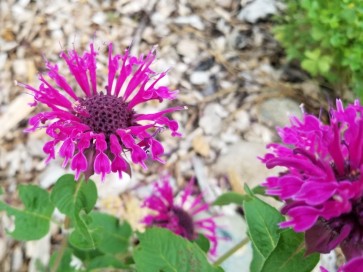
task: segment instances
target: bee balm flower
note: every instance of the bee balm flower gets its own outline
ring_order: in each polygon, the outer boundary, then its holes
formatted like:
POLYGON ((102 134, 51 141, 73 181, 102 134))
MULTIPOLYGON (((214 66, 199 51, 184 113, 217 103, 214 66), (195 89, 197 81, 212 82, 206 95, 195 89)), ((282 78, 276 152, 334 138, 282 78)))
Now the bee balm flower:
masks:
POLYGON ((148 226, 155 226, 169 229, 171 231, 187 239, 192 240, 196 239, 199 233, 203 234, 210 241, 211 245, 210 254, 215 255, 216 253, 217 242, 216 223, 212 217, 206 217, 200 214, 201 213, 206 211, 209 209, 209 205, 202 202, 202 194, 192 198, 192 188, 194 183, 193 178, 188 184, 181 194, 181 198, 175 198, 173 191, 169 183, 169 177, 164 177, 162 181, 155 184, 153 194, 144 201, 143 206, 155 211, 155 214, 147 215, 142 221, 148 226))
POLYGON ((36 88, 25 84, 19 84, 34 93, 34 106, 38 103, 46 105, 50 110, 34 115, 29 121, 30 127, 27 131, 33 131, 39 128, 46 128, 46 133, 53 139, 44 145, 44 150, 48 157, 47 161, 55 158, 55 147, 60 144, 59 154, 64 160, 63 167, 69 162, 78 179, 82 172, 86 178, 95 173, 100 174, 103 181, 108 172, 118 172, 121 179, 122 172, 130 173, 130 167, 123 154, 129 152, 132 162, 146 168, 147 150, 151 155, 152 159, 162 162, 161 156, 164 152, 163 145, 154 137, 164 128, 169 128, 173 136, 179 136, 177 122, 168 118, 166 114, 182 109, 181 107, 169 108, 158 112, 147 114, 139 113, 135 110, 135 106, 153 100, 175 99, 177 92, 171 92, 167 86, 157 86, 158 81, 165 76, 166 72, 156 75, 150 67, 155 58, 154 50, 150 51, 147 56, 136 57, 129 54, 127 49, 123 55, 118 54, 112 55, 112 44, 109 44, 108 55, 108 67, 107 82, 104 90, 99 90, 98 82, 100 78, 97 74, 96 52, 92 43, 89 51, 84 52, 82 56, 73 50, 67 53, 63 52, 60 55, 66 63, 77 87, 73 88, 59 70, 57 65, 46 60, 47 78, 39 74, 40 86, 36 88), (156 76, 155 80, 150 78, 156 76))
POLYGON ((270 144, 271 151, 262 159, 268 168, 279 166, 285 167, 287 172, 277 177, 269 177, 265 184, 268 194, 277 196, 286 203, 281 212, 288 216, 288 221, 281 223, 281 227, 291 227, 298 232, 305 232, 305 239, 308 253, 313 252, 327 253, 339 245, 348 261, 363 255, 363 151, 363 109, 358 100, 344 108, 341 101, 337 100, 335 109, 330 110, 330 124, 324 124, 317 118, 306 113, 301 121, 293 116, 291 120, 291 126, 278 129, 279 134, 284 144, 270 144))

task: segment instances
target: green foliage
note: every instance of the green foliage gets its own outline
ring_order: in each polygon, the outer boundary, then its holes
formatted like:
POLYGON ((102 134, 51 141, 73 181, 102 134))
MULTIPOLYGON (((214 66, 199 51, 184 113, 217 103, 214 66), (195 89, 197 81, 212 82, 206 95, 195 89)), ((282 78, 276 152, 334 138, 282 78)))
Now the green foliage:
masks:
POLYGON ((283 219, 280 213, 275 208, 255 197, 250 198, 252 199, 244 201, 244 209, 247 223, 249 229, 248 233, 252 242, 253 252, 253 259, 250 268, 251 272, 264 272, 277 271, 286 272, 290 271, 299 272, 307 272, 312 270, 319 261, 319 254, 312 254, 305 258, 304 238, 301 233, 296 233, 292 230, 281 230, 278 225, 283 219))
POLYGON ((210 248, 210 243, 209 239, 204 236, 204 235, 199 233, 197 239, 196 238, 193 242, 197 244, 205 253, 209 253, 208 252, 210 248))
POLYGON ((0 201, 0 210, 5 210, 9 216, 15 216, 15 229, 9 233, 14 239, 21 240, 36 240, 41 238, 47 234, 49 230, 50 222, 54 207, 50 200, 48 192, 34 185, 19 185, 19 195, 24 205, 24 210, 14 208, 0 201))
POLYGON ((92 210, 97 200, 97 190, 96 186, 92 180, 86 181, 75 181, 73 175, 66 174, 59 178, 52 190, 51 199, 60 211, 68 216, 72 225, 75 229, 71 234, 69 240, 72 245, 84 250, 95 249, 100 238, 100 234, 96 226, 91 226, 92 218, 88 215, 92 210))
POLYGON ((304 256, 305 252, 304 243, 304 235, 301 233, 295 233, 293 230, 289 229, 283 232, 282 231, 280 238, 276 247, 272 253, 268 257, 264 263, 261 272, 268 272, 272 271, 287 272, 293 271, 300 272, 308 272, 312 271, 320 259, 319 254, 315 253, 306 257, 304 256))
POLYGON ((235 192, 226 192, 218 197, 213 203, 213 205, 220 206, 222 206, 232 204, 242 205, 243 203, 249 196, 240 194, 235 192))
POLYGON ((126 222, 120 225, 119 221, 116 217, 109 215, 97 212, 91 213, 92 223, 89 225, 92 227, 97 228, 102 235, 99 240, 98 249, 104 253, 115 254, 126 252, 128 248, 132 231, 131 226, 126 222))
POLYGON ((363 2, 359 0, 287 0, 287 8, 284 15, 280 17, 280 25, 274 28, 275 35, 285 48, 289 59, 295 59, 300 60, 303 68, 314 76, 319 75, 324 77, 336 86, 351 87, 359 95, 362 90, 363 66, 362 60, 363 54, 363 2))
POLYGON ((197 272, 201 271, 206 272, 217 272, 221 271, 221 268, 215 267, 208 263, 205 253, 195 244, 165 229, 157 228, 152 228, 143 233, 139 234, 140 243, 133 253, 137 271, 150 272, 161 272, 159 271, 168 272, 190 272, 194 271, 197 272))
POLYGON ((282 216, 277 210, 266 203, 255 197, 253 197, 250 201, 246 201, 243 206, 247 223, 249 227, 249 235, 251 240, 253 244, 260 253, 266 258, 267 258, 277 245, 280 235, 280 230, 277 224, 283 220, 282 216))

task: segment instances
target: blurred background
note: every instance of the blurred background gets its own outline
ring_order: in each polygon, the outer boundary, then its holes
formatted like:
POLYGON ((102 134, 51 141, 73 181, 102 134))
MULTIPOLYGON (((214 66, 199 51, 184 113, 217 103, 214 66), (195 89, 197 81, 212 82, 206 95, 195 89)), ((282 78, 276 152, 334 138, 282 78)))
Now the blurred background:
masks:
MULTIPOLYGON (((132 45, 131 52, 135 54, 147 53, 153 45, 157 45, 157 60, 153 69, 159 72, 170 69, 163 83, 180 92, 178 100, 171 103, 188 106, 188 110, 172 115, 181 124, 182 138, 173 138, 166 132, 162 134, 166 150, 166 165, 150 163, 147 171, 134 167, 132 178, 126 177, 121 181, 115 176, 109 176, 103 184, 94 176, 99 192, 98 208, 129 221, 135 229, 143 229, 139 222, 145 212, 140 207, 141 200, 150 193, 150 183, 157 180, 159 174, 168 171, 175 179, 175 186, 181 188, 190 177, 195 176, 206 201, 211 202, 224 191, 243 192, 243 184, 247 183, 251 188, 262 182, 270 174, 256 157, 265 154, 265 144, 278 140, 274 127, 288 124, 289 114, 301 116, 301 103, 307 112, 317 113, 333 101, 334 92, 300 68, 299 62, 287 60, 284 50, 274 36, 275 17, 286 9, 286 4, 276 0, 197 0, 178 0, 62 1, 0 0, 0 185, 4 190, 3 200, 12 205, 19 205, 16 188, 18 184, 35 183, 48 190, 61 175, 70 170, 61 168, 61 161, 55 160, 46 165, 42 147, 47 140, 46 132, 40 131, 30 134, 24 133, 29 117, 43 108, 28 107, 33 97, 15 84, 16 81, 38 86, 37 74, 45 71, 45 58, 60 65, 60 69, 65 67, 58 56, 61 51, 74 48, 80 53, 93 41, 98 52, 98 70, 106 76, 107 70, 107 44, 112 41, 115 54, 132 45)), ((51 233, 40 241, 19 243, 6 236, 6 229, 12 226, 11 219, 2 214, 0 218, 0 271, 36 271, 36 261, 47 263, 52 252, 60 240, 57 226, 53 226, 51 233)), ((224 238, 218 250, 219 256, 244 238, 246 227, 239 210, 231 205, 213 211, 225 215, 218 219, 221 227, 219 234, 224 238)), ((251 254, 250 246, 246 246, 222 265, 228 271, 248 271, 251 254)), ((151 103, 145 110, 153 110, 160 105, 151 103)))

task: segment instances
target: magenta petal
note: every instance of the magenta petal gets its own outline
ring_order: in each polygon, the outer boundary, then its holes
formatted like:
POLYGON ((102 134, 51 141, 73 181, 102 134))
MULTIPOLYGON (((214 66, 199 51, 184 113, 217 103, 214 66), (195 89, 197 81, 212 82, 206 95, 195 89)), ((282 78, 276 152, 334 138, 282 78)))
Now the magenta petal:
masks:
POLYGON ((79 177, 81 172, 84 172, 87 168, 87 161, 85 156, 82 152, 78 152, 73 158, 71 164, 71 169, 75 171, 76 173, 76 179, 77 181, 79 177))
POLYGON ((301 207, 296 207, 289 210, 287 214, 289 216, 293 219, 289 220, 291 221, 280 223, 281 228, 282 227, 286 227, 290 226, 297 232, 301 232, 306 230, 312 227, 315 223, 318 218, 319 214, 319 211, 314 208, 310 207, 299 206, 301 207))
POLYGON ((347 263, 341 267, 339 268, 338 272, 359 272, 363 271, 363 257, 358 257, 351 260, 347 263))
POLYGON ((100 174, 101 176, 102 181, 104 181, 105 175, 111 172, 111 167, 109 158, 102 152, 100 152, 96 157, 94 163, 94 169, 96 174, 100 174))
POLYGON ((161 159, 159 157, 164 154, 164 149, 160 142, 156 140, 152 139, 150 139, 151 150, 152 158, 155 160, 159 161, 160 163, 164 163, 166 162, 161 159))
POLYGON ((318 205, 325 202, 327 200, 334 194, 337 188, 338 184, 333 182, 327 183, 329 182, 316 182, 310 181, 310 182, 303 184, 300 190, 294 197, 294 199, 299 200, 305 201, 307 204, 312 205, 318 205))
POLYGON ((59 151, 59 155, 64 158, 65 158, 63 165, 63 167, 65 167, 69 159, 72 158, 73 155, 75 150, 75 146, 72 140, 73 139, 68 138, 68 139, 64 141, 59 151))

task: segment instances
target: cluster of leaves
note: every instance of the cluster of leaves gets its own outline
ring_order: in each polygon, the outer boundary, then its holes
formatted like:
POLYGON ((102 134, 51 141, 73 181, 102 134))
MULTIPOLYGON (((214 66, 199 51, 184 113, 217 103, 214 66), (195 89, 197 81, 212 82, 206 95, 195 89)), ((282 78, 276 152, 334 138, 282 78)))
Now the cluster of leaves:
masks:
POLYGON ((250 267, 250 272, 268 272, 272 271, 287 272, 310 272, 317 264, 319 260, 319 254, 315 253, 305 257, 304 235, 301 233, 296 233, 290 229, 283 230, 279 228, 278 223, 284 220, 279 211, 256 196, 259 194, 264 194, 262 187, 257 187, 251 190, 245 185, 246 195, 242 195, 235 193, 227 193, 219 197, 214 203, 216 205, 227 205, 232 203, 243 206, 245 217, 248 227, 248 235, 251 241, 253 252, 253 258, 250 267))
POLYGON ((42 239, 49 232, 53 214, 55 207, 66 216, 63 232, 65 245, 53 254, 48 267, 43 267, 39 264, 38 271, 60 271, 64 272, 85 271, 103 271, 107 268, 118 269, 122 271, 142 271, 146 272, 171 271, 196 271, 217 272, 223 270, 210 264, 205 256, 210 246, 205 237, 201 237, 193 243, 180 237, 165 229, 153 228, 137 235, 139 242, 136 248, 132 242, 132 230, 130 225, 125 221, 121 223, 119 219, 110 215, 94 211, 94 207, 97 200, 97 190, 93 180, 76 182, 73 175, 64 175, 56 182, 50 194, 45 190, 35 185, 19 185, 19 196, 24 205, 23 209, 14 208, 3 202, 0 202, 0 210, 6 211, 9 216, 14 216, 15 224, 15 229, 7 233, 15 239, 23 241, 42 239), (76 257, 81 261, 82 265, 78 268, 71 266, 72 255, 76 257))
POLYGON ((359 97, 363 97, 363 65, 362 61, 363 53, 363 37, 361 34, 363 31, 363 2, 359 0, 288 0, 286 10, 284 15, 280 17, 280 25, 274 29, 277 38, 285 48, 289 59, 295 59, 300 60, 303 68, 314 76, 319 75, 324 77, 336 87, 343 88, 352 88, 359 97))

